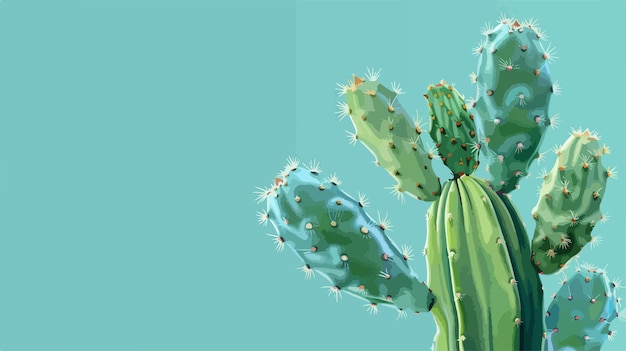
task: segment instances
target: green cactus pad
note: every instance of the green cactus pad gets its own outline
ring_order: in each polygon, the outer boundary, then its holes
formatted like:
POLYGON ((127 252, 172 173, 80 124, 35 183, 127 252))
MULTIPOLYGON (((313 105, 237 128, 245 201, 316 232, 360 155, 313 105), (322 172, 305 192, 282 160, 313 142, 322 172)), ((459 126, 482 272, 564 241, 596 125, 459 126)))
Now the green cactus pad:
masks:
POLYGON ((360 141, 376 157, 376 163, 385 169, 397 182, 395 190, 400 193, 405 192, 418 199, 426 201, 433 201, 440 195, 441 187, 439 179, 434 172, 432 165, 433 155, 426 150, 420 136, 422 132, 418 124, 411 121, 397 99, 399 88, 391 90, 374 80, 364 80, 355 76, 353 83, 345 88, 347 115, 349 115, 356 130, 354 140, 360 141))
POLYGON ((532 258, 535 268, 541 273, 550 274, 559 270, 572 258, 576 256, 586 244, 593 243, 591 232, 595 225, 604 218, 599 208, 606 191, 607 179, 614 176, 615 170, 603 167, 601 160, 604 154, 608 153, 608 148, 599 144, 597 135, 586 130, 584 131, 574 131, 563 146, 556 148, 557 160, 549 173, 544 174, 538 202, 532 211, 536 224, 532 245, 532 258))
POLYGON ((482 33, 487 37, 474 51, 480 57, 475 81, 478 86, 478 97, 470 107, 478 118, 483 146, 483 153, 489 157, 489 170, 492 176, 491 185, 495 191, 507 193, 516 189, 521 178, 527 174, 532 161, 539 156, 538 151, 546 128, 551 125, 552 121, 548 114, 549 103, 558 86, 553 82, 547 65, 553 57, 552 49, 544 40, 541 33, 531 24, 521 24, 515 19, 501 21, 495 28, 482 33))
POLYGON ((428 214, 428 236, 425 251, 428 265, 429 285, 439 301, 432 311, 439 328, 435 340, 435 349, 440 350, 510 350, 520 349, 522 324, 522 302, 515 274, 508 251, 505 232, 514 233, 514 225, 507 211, 499 212, 506 207, 502 204, 494 205, 500 199, 496 196, 490 196, 487 189, 480 185, 481 180, 469 175, 446 182, 441 198, 432 204, 428 214))
POLYGON ((479 164, 478 157, 479 153, 474 116, 468 112, 463 98, 458 91, 444 81, 440 83, 434 86, 429 86, 425 96, 428 101, 430 116, 430 134, 436 145, 443 163, 450 169, 455 177, 459 177, 465 174, 472 174, 479 164))
POLYGON ((401 251, 385 233, 390 224, 385 220, 375 221, 364 210, 364 199, 354 199, 339 189, 339 180, 335 177, 323 178, 316 164, 312 164, 308 169, 293 162, 285 170, 272 187, 261 190, 260 199, 267 199, 267 210, 260 213, 260 222, 270 222, 278 233, 272 236, 278 248, 282 249, 286 246, 292 249, 303 262, 302 269, 308 277, 317 273, 330 281, 329 292, 335 294, 337 298, 344 292, 368 301, 370 311, 376 310, 378 305, 386 305, 396 308, 400 313, 429 311, 435 301, 435 297, 424 283, 419 280, 407 262, 411 257, 411 250, 405 246, 401 251))
POLYGON ((574 350, 587 351, 599 351, 604 342, 613 338, 614 332, 610 330, 610 324, 617 315, 618 307, 616 293, 616 283, 610 281, 604 271, 588 265, 584 267, 578 267, 577 272, 571 278, 563 281, 563 285, 557 294, 553 295, 553 299, 546 312, 545 321, 547 329, 546 333, 545 350, 558 351, 574 350))

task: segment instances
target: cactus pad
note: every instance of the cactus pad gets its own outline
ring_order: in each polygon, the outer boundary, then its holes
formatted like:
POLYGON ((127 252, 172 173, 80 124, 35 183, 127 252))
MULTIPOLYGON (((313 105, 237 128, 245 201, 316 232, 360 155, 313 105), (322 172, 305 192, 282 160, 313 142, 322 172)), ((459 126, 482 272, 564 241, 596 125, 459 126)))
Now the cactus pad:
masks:
POLYGON ((533 214, 536 224, 532 245, 532 259, 537 270, 545 274, 553 273, 564 267, 569 260, 578 254, 585 245, 594 241, 591 235, 592 230, 604 217, 599 208, 606 191, 607 179, 614 176, 615 170, 603 166, 601 160, 608 151, 607 146, 600 146, 597 135, 588 130, 582 131, 574 131, 563 146, 554 148, 558 158, 551 171, 544 174, 538 202, 533 210, 533 214))
MULTIPOLYGON (((435 340, 436 350, 493 350, 538 349, 541 345, 530 345, 540 340, 541 328, 537 329, 533 321, 533 307, 527 305, 527 297, 520 296, 519 284, 525 284, 526 280, 519 282, 509 252, 507 240, 515 231, 515 224, 497 194, 488 188, 484 181, 469 175, 445 182, 441 198, 433 203, 428 212, 428 233, 425 251, 428 265, 428 284, 439 299, 432 311, 439 328, 435 340), (526 333, 522 341, 522 332, 526 333), (528 317, 532 320, 521 319, 528 317)), ((536 279, 527 281, 538 289, 536 279)))
POLYGON ((490 158, 489 169, 492 176, 491 185, 495 191, 507 193, 516 189, 520 178, 528 174, 528 170, 532 161, 539 156, 538 150, 546 128, 554 122, 548 115, 548 109, 551 96, 558 91, 558 85, 552 81, 547 64, 554 58, 553 51, 545 41, 541 32, 531 23, 522 24, 513 19, 504 19, 494 29, 488 28, 483 33, 486 38, 476 47, 475 52, 479 57, 477 74, 473 78, 478 86, 478 95, 475 102, 471 103, 470 107, 477 117, 480 124, 483 152, 490 158))
POLYGON ((365 200, 355 199, 339 189, 339 180, 335 177, 323 178, 320 174, 321 170, 314 164, 307 168, 293 162, 285 168, 272 187, 260 191, 260 200, 267 199, 267 210, 260 213, 260 222, 270 222, 278 233, 272 236, 278 248, 290 247, 303 262, 302 270, 309 276, 318 274, 330 281, 329 292, 334 293, 337 298, 344 292, 369 301, 369 310, 385 305, 396 308, 400 313, 429 311, 435 301, 435 297, 424 283, 419 281, 407 262, 411 257, 411 250, 405 247, 401 250, 385 233, 389 226, 387 220, 375 221, 364 210, 365 200))
POLYGON ((426 150, 420 136, 422 131, 417 122, 411 121, 399 102, 397 98, 401 91, 397 86, 390 90, 375 80, 366 80, 354 76, 354 82, 344 88, 347 104, 343 105, 343 115, 349 115, 356 130, 353 138, 363 143, 366 147, 376 158, 376 164, 384 168, 397 182, 394 189, 399 193, 405 192, 418 199, 426 201, 434 201, 440 194, 441 184, 432 167, 433 155, 426 150))
POLYGON ((610 323, 617 315, 617 309, 616 284, 608 279, 605 272, 590 266, 581 268, 569 279, 563 281, 563 285, 554 298, 547 310, 545 320, 547 330, 545 347, 545 351, 562 351, 569 350, 592 351, 599 351, 603 343, 608 339, 612 339, 614 332, 610 330, 610 323))
POLYGON ((465 174, 472 174, 479 164, 478 157, 479 145, 477 141, 476 129, 473 116, 467 110, 464 99, 452 85, 448 85, 444 80, 438 84, 429 86, 425 96, 428 102, 431 119, 430 132, 431 137, 435 142, 443 163, 450 169, 455 177, 459 177, 465 174))

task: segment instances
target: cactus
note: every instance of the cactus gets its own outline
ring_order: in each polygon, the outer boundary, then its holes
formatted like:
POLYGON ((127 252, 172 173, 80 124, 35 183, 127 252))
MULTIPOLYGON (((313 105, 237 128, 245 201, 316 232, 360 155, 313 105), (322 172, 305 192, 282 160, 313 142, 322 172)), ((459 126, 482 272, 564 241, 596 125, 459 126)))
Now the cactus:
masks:
POLYGON ((304 264, 301 268, 307 277, 320 274, 330 281, 329 292, 338 298, 342 292, 357 296, 368 301, 369 310, 376 310, 377 305, 392 305, 403 315, 410 311, 417 313, 430 310, 436 299, 426 285, 419 281, 407 262, 411 257, 411 249, 405 246, 401 251, 385 233, 390 225, 386 219, 376 222, 364 211, 365 199, 356 200, 339 189, 340 180, 334 175, 327 178, 321 178, 319 165, 314 162, 307 169, 300 167, 297 161, 291 160, 271 188, 261 189, 259 200, 267 199, 267 210, 259 214, 259 221, 272 223, 277 232, 273 237, 278 249, 283 249, 285 245, 291 247, 304 264))
POLYGON ((616 169, 603 166, 601 161, 610 149, 599 144, 597 134, 588 130, 575 130, 563 146, 555 148, 557 160, 553 169, 543 174, 544 181, 533 214, 536 224, 531 242, 519 212, 509 195, 527 174, 532 161, 542 157, 539 149, 548 126, 556 127, 557 117, 547 117, 550 97, 559 93, 558 83, 552 81, 547 64, 555 57, 553 49, 541 41, 545 37, 534 21, 522 22, 502 17, 496 27, 484 29, 485 40, 474 50, 479 57, 478 73, 470 76, 479 86, 476 100, 466 103, 462 94, 445 81, 429 85, 425 97, 429 106, 430 127, 424 134, 419 123, 411 121, 397 99, 403 92, 396 83, 390 89, 378 82, 380 71, 369 71, 365 80, 355 75, 338 89, 345 102, 338 103, 340 120, 349 116, 356 131, 349 134, 351 143, 361 142, 376 157, 376 162, 397 180, 393 193, 432 202, 427 213, 426 257, 428 277, 426 285, 420 282, 407 263, 412 252, 407 246, 400 250, 385 234, 390 224, 385 220, 374 221, 364 210, 364 199, 355 200, 339 189, 339 182, 335 175, 322 180, 317 162, 304 169, 293 159, 270 187, 260 189, 258 200, 267 200, 267 210, 259 213, 259 223, 271 222, 277 231, 273 237, 278 249, 290 246, 305 264, 301 268, 308 278, 316 272, 330 281, 329 292, 338 295, 345 292, 366 300, 370 312, 379 304, 397 309, 403 317, 407 311, 432 311, 437 328, 433 350, 448 350, 597 350, 604 341, 616 335, 608 329, 620 299, 615 296, 617 281, 608 282, 605 272, 592 269, 567 281, 549 308, 544 321, 543 290, 539 274, 561 272, 586 244, 593 246, 600 241, 590 235, 595 224, 606 219, 599 206, 605 194, 607 179, 616 176, 616 169), (431 166, 434 158, 440 158, 452 176, 442 184, 431 166), (480 179, 473 174, 485 153, 489 159, 490 181, 480 179), (434 142, 437 149, 425 150, 426 133, 434 142))
POLYGON ((532 244, 533 260, 538 271, 547 274, 553 273, 565 266, 569 260, 577 255, 586 243, 594 244, 594 239, 591 235, 594 226, 605 217, 600 211, 600 205, 606 191, 607 179, 616 175, 611 168, 604 168, 601 161, 602 156, 608 152, 608 148, 600 146, 598 142, 599 137, 588 130, 575 130, 563 146, 555 148, 557 159, 551 171, 543 174, 543 181, 538 202, 533 211, 536 227, 532 244))
POLYGON ((470 105, 479 120, 484 153, 490 158, 489 169, 492 176, 491 183, 494 190, 507 193, 516 189, 520 178, 528 174, 528 169, 532 161, 540 156, 538 151, 547 127, 556 124, 557 118, 548 116, 548 109, 551 95, 559 92, 558 83, 552 82, 548 64, 554 57, 553 49, 543 42, 543 33, 530 23, 521 24, 517 20, 504 18, 494 29, 487 28, 483 33, 486 38, 474 49, 479 58, 478 72, 471 77, 478 87, 478 96, 470 105))
POLYGON ((400 104, 397 97, 403 93, 399 86, 394 84, 391 90, 377 82, 377 75, 369 75, 367 80, 354 76, 352 84, 344 86, 342 91, 346 96, 346 103, 340 103, 342 117, 349 115, 356 130, 351 136, 354 142, 359 141, 376 157, 376 164, 386 169, 390 175, 396 179, 395 191, 400 194, 405 192, 414 197, 426 201, 433 201, 440 195, 441 187, 439 179, 435 174, 432 165, 433 154, 425 150, 421 136, 422 131, 417 121, 412 122, 400 104))
POLYGON ((578 267, 577 272, 568 280, 563 280, 563 285, 557 293, 553 295, 554 299, 547 309, 545 320, 547 329, 545 345, 545 351, 573 350, 590 351, 599 350, 605 341, 614 337, 614 331, 610 330, 610 323, 616 318, 618 308, 616 294, 617 282, 609 280, 604 270, 599 270, 589 264, 582 268, 578 267))

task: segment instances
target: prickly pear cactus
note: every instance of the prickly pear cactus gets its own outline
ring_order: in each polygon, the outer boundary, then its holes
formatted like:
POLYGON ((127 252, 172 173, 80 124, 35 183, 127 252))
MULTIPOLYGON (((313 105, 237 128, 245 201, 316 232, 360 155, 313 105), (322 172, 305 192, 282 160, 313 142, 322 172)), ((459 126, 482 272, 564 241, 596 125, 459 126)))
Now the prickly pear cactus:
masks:
POLYGON ((557 116, 549 117, 548 109, 551 96, 559 92, 558 84, 552 82, 548 65, 554 58, 554 51, 544 39, 543 35, 534 22, 520 22, 511 18, 502 18, 496 28, 486 28, 483 32, 485 38, 473 51, 479 58, 477 73, 470 76, 477 85, 478 95, 475 101, 468 103, 480 122, 483 153, 490 159, 488 168, 492 176, 491 185, 495 191, 507 193, 516 189, 520 178, 527 175, 531 162, 540 156, 538 150, 547 127, 556 125, 557 116))
POLYGON ((569 350, 592 351, 598 351, 605 342, 613 339, 615 333, 611 329, 611 322, 616 318, 618 309, 616 293, 617 281, 610 281, 605 272, 589 265, 578 268, 576 273, 570 278, 563 281, 563 285, 554 298, 547 310, 545 320, 547 330, 545 345, 545 351, 564 351, 569 350))
POLYGON ((537 223, 532 243, 532 259, 538 271, 545 274, 553 273, 564 267, 567 262, 578 254, 586 244, 593 245, 595 240, 591 233, 596 224, 605 218, 599 208, 606 191, 607 179, 616 176, 615 170, 602 166, 602 157, 608 153, 608 148, 599 144, 599 137, 588 130, 574 130, 563 146, 555 148, 557 159, 551 171, 543 173, 543 181, 540 191, 538 203, 533 210, 533 217, 537 223))
POLYGON ((463 97, 452 85, 448 85, 444 80, 438 84, 429 86, 427 91, 424 95, 428 102, 431 119, 430 136, 435 142, 442 161, 452 172, 457 177, 473 173, 479 164, 478 158, 480 145, 477 141, 477 134, 473 116, 468 111, 463 97))
POLYGON ((308 168, 300 166, 297 161, 292 160, 270 188, 260 190, 258 200, 267 200, 267 210, 259 213, 259 222, 264 223, 270 222, 278 233, 273 236, 277 249, 281 250, 286 246, 292 249, 303 262, 302 269, 306 277, 318 274, 330 281, 329 290, 338 299, 342 293, 348 293, 368 301, 368 310, 375 312, 379 304, 395 307, 401 315, 429 311, 435 302, 435 297, 424 283, 420 281, 407 263, 412 257, 411 247, 405 246, 401 249, 384 233, 391 225, 385 218, 379 221, 372 219, 364 210, 365 198, 354 199, 339 189, 340 180, 335 176, 323 178, 318 164, 312 163, 308 168))
POLYGON ((417 121, 411 121, 398 100, 398 95, 402 94, 402 90, 395 84, 389 89, 377 81, 379 74, 369 74, 366 80, 355 76, 350 84, 342 86, 341 91, 346 97, 346 103, 340 103, 341 117, 349 116, 356 130, 351 136, 353 142, 360 141, 376 158, 376 164, 384 168, 396 180, 395 193, 406 193, 418 199, 426 201, 433 201, 440 195, 441 187, 439 179, 435 174, 432 165, 433 154, 426 149, 420 136, 422 131, 417 121))
POLYGON ((396 308, 402 317, 409 311, 418 312, 432 310, 437 327, 433 348, 438 351, 503 350, 598 350, 604 341, 616 335, 608 326, 617 313, 616 281, 609 282, 605 272, 588 267, 566 281, 547 311, 544 327, 543 290, 539 275, 559 271, 588 244, 592 246, 600 240, 590 234, 595 225, 606 218, 599 207, 605 193, 607 179, 616 176, 615 169, 603 166, 601 160, 609 149, 599 144, 597 135, 587 130, 575 130, 563 146, 555 148, 557 160, 552 170, 544 173, 538 201, 532 213, 537 225, 531 243, 519 212, 508 193, 517 188, 534 160, 543 157, 538 151, 547 128, 556 126, 558 115, 549 116, 550 97, 559 93, 558 83, 552 81, 548 65, 556 56, 535 21, 520 22, 511 18, 501 17, 496 28, 484 28, 485 39, 473 50, 479 57, 478 72, 470 76, 479 88, 477 98, 465 103, 463 95, 445 81, 429 86, 425 96, 429 106, 430 130, 424 133, 418 121, 411 121, 397 99, 403 90, 395 84, 388 88, 378 82, 380 71, 369 71, 365 79, 355 76, 345 84, 339 84, 339 94, 347 99, 339 104, 339 118, 349 117, 356 130, 349 134, 351 143, 361 142, 376 158, 375 162, 397 180, 392 192, 401 197, 404 193, 432 203, 427 213, 426 255, 429 288, 419 281, 407 263, 412 255, 409 247, 398 248, 385 233, 390 225, 385 219, 374 220, 364 211, 365 201, 361 196, 357 201, 339 189, 339 180, 335 177, 322 178, 316 162, 304 168, 293 159, 269 188, 260 189, 258 201, 267 201, 267 210, 259 213, 259 223, 272 223, 278 234, 271 234, 278 250, 290 247, 303 262, 302 270, 307 278, 319 273, 329 281, 328 291, 338 299, 344 292, 366 300, 368 309, 376 313, 378 304, 396 308), (482 180, 472 175, 479 164, 479 153, 488 156, 491 181, 482 180), (432 168, 433 158, 440 158, 451 171, 451 178, 442 184, 432 168), (425 150, 424 136, 429 133, 437 149, 425 150))

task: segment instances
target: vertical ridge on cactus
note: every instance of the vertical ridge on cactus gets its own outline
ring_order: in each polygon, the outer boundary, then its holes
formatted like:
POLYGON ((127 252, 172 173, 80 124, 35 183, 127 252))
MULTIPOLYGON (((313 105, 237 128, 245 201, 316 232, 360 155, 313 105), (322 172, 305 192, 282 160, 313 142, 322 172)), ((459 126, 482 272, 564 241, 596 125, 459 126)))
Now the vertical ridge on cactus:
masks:
POLYGON ((499 197, 480 180, 472 176, 465 175, 459 178, 446 182, 441 198, 434 202, 429 209, 427 247, 428 284, 438 298, 438 304, 431 310, 438 325, 438 332, 435 338, 435 350, 490 350, 521 349, 522 342, 521 335, 524 330, 524 349, 540 349, 542 327, 533 322, 541 315, 541 303, 521 294, 520 285, 534 282, 535 286, 527 287, 523 291, 538 289, 537 280, 529 279, 537 275, 531 268, 524 273, 518 273, 514 270, 524 268, 513 265, 509 247, 518 248, 514 221, 499 197), (486 306, 507 306, 501 309, 486 306))
POLYGON ((521 176, 527 175, 532 161, 536 158, 546 129, 551 124, 548 115, 550 99, 553 94, 553 84, 548 64, 555 57, 552 47, 545 48, 535 27, 522 26, 516 19, 500 23, 489 31, 478 55, 479 59, 476 81, 478 93, 475 102, 471 108, 481 124, 483 151, 489 158, 489 169, 492 176, 491 185, 494 190, 507 193, 516 189, 521 176))
MULTIPOLYGON (((438 302, 433 308, 431 312, 438 327, 434 340, 434 345, 440 350, 455 350, 457 347, 457 341, 459 337, 459 325, 457 312, 455 306, 455 292, 450 279, 442 279, 442 277, 450 277, 450 267, 447 260, 443 257, 448 257, 449 253, 447 249, 446 235, 432 235, 428 234, 426 240, 426 245, 424 252, 426 257, 427 265, 428 279, 427 284, 437 296, 438 302)), ((447 196, 438 198, 429 208, 427 214, 427 233, 437 233, 437 228, 445 226, 445 209, 447 196)), ((448 194, 452 184, 451 182, 445 182, 442 193, 448 194)))

